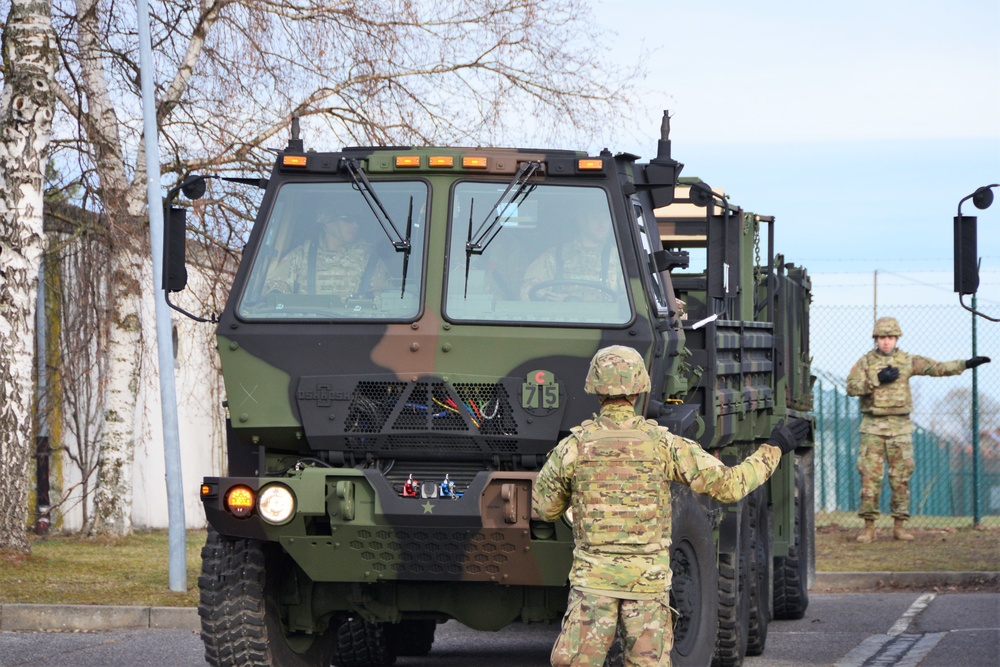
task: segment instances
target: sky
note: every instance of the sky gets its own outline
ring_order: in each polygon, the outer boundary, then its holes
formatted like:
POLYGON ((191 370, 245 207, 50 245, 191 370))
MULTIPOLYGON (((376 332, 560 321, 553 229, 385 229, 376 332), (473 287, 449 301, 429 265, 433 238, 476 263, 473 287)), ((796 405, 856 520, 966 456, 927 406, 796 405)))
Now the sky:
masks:
MULTIPOLYGON (((619 144, 608 148, 654 158, 662 110, 670 108, 673 157, 685 164, 683 176, 697 176, 727 192, 742 208, 777 217, 776 249, 811 271, 816 305, 848 304, 878 297, 880 304, 959 303, 952 289, 953 221, 960 200, 980 186, 1000 183, 1000 1, 994 0, 835 2, 709 0, 695 3, 668 0, 591 0, 597 23, 612 32, 607 45, 611 58, 625 65, 643 57, 647 72, 636 127, 622 128, 619 144)), ((962 213, 978 215, 978 248, 982 266, 978 308, 1000 318, 1000 188, 995 188, 996 204, 981 212, 966 201, 962 213)))

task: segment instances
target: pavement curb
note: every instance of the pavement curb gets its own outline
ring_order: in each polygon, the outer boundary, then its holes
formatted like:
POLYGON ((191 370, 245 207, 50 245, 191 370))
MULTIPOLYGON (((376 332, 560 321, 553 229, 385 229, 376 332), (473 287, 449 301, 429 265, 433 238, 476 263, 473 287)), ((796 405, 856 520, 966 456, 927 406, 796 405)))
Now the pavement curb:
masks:
POLYGON ((196 607, 144 607, 87 605, 1 604, 0 609, 0 631, 42 631, 75 632, 139 629, 164 629, 199 630, 201 625, 196 607))
MULTIPOLYGON (((196 607, 151 607, 80 605, 0 604, 0 631, 34 631, 79 632, 117 630, 169 629, 200 631, 200 621, 196 607)), ((836 592, 869 592, 895 588, 904 589, 929 589, 947 587, 983 587, 1000 591, 1000 572, 913 572, 905 573, 883 572, 817 572, 810 588, 813 593, 836 592)))
POLYGON ((922 588, 979 586, 994 588, 1000 587, 1000 572, 817 572, 810 588, 814 592, 835 591, 849 592, 853 591, 860 592, 878 590, 888 588, 922 588))

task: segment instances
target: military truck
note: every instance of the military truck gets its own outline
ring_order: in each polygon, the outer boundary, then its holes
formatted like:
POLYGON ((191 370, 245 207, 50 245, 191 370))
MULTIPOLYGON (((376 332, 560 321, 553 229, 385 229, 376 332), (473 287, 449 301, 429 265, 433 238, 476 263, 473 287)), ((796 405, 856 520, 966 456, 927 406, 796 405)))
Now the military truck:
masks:
MULTIPOLYGON (((348 147, 336 152, 306 151, 296 120, 268 178, 224 178, 263 189, 261 203, 218 325, 217 344, 227 394, 228 476, 204 478, 200 491, 210 529, 199 579, 202 632, 208 662, 214 665, 392 665, 398 656, 430 653, 437 625, 452 619, 476 630, 495 631, 514 623, 555 623, 565 612, 573 541, 569 521, 544 522, 531 515, 531 486, 551 447, 599 407, 582 389, 590 358, 604 345, 635 347, 646 360, 653 388, 638 404, 640 412, 732 464, 751 454, 779 421, 810 413, 809 275, 774 252, 774 219, 745 212, 699 179, 680 179, 682 164, 672 158, 667 114, 653 160, 626 153, 487 148, 348 147), (331 222, 329 212, 353 221, 331 222)), ((804 614, 812 543, 811 442, 786 457, 769 483, 740 503, 724 506, 675 487, 672 509, 673 608, 678 610, 674 665, 739 665, 745 654, 763 652, 769 620, 804 614)), ((194 199, 204 195, 206 176, 190 176, 168 195, 163 287, 169 294, 185 288, 185 213, 177 194, 194 199)), ((613 648, 607 662, 621 664, 613 648)))

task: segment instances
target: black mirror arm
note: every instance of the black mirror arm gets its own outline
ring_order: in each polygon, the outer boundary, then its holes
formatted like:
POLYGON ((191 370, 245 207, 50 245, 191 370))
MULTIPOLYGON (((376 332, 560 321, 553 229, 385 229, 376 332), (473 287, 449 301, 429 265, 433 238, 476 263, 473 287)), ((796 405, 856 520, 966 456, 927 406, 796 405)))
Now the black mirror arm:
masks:
POLYGON ((170 290, 164 290, 164 297, 165 301, 169 307, 183 314, 193 320, 198 322, 216 324, 220 321, 217 318, 215 313, 212 313, 211 318, 205 318, 197 316, 172 303, 169 298, 170 290))

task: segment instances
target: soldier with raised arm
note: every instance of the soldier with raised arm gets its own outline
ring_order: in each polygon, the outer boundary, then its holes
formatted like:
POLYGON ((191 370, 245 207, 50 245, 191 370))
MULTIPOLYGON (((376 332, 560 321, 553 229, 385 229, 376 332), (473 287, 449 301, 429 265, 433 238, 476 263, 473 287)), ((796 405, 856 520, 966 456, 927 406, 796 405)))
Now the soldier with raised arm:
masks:
POLYGON ((861 477, 861 503, 859 513, 866 525, 856 541, 870 544, 875 538, 875 521, 879 514, 879 500, 884 466, 888 463, 888 474, 891 493, 890 510, 894 520, 893 538, 897 540, 914 540, 913 535, 905 530, 904 524, 909 518, 910 497, 909 480, 915 468, 912 439, 913 425, 910 419, 913 406, 909 383, 910 377, 920 375, 936 377, 958 375, 965 370, 989 362, 991 358, 979 356, 966 360, 938 362, 928 358, 907 353, 896 347, 902 332, 896 318, 880 317, 873 327, 874 348, 855 363, 848 376, 846 390, 850 396, 860 396, 862 417, 860 428, 861 440, 857 467, 861 477))
POLYGON ((571 510, 575 545, 569 579, 571 589, 562 629, 551 654, 552 666, 602 667, 618 626, 622 627, 626 666, 669 666, 673 640, 672 616, 668 603, 670 586, 671 480, 723 502, 736 502, 765 482, 776 469, 782 455, 793 451, 807 436, 810 423, 800 418, 774 428, 767 443, 737 466, 727 467, 693 441, 678 437, 656 423, 636 414, 634 406, 637 396, 650 390, 650 380, 639 352, 623 345, 600 349, 592 359, 584 391, 597 395, 601 403, 600 414, 577 427, 550 452, 533 488, 533 510, 542 520, 553 521, 571 510))

